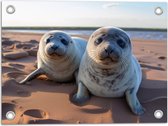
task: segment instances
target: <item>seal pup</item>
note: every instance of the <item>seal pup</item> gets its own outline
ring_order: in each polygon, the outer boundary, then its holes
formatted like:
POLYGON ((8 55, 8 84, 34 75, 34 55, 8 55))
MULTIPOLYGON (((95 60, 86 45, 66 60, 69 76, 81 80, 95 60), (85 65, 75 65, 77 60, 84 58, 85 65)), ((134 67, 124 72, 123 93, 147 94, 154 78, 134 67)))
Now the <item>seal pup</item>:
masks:
POLYGON ((81 38, 76 37, 72 37, 64 32, 56 30, 54 31, 52 31, 48 32, 42 36, 42 37, 39 44, 39 48, 37 54, 37 59, 38 65, 37 63, 38 68, 27 76, 25 79, 18 83, 23 84, 39 76, 40 75, 44 74, 50 79, 56 82, 68 82, 72 81, 77 74, 80 62, 86 48, 87 41, 81 38))
POLYGON ((140 66, 136 58, 132 53, 132 48, 131 41, 129 37, 126 32, 121 29, 114 27, 102 27, 94 32, 90 37, 84 54, 79 68, 78 79, 77 77, 78 88, 77 93, 72 96, 72 102, 78 104, 82 104, 89 99, 89 92, 95 96, 106 97, 121 97, 125 95, 127 102, 133 113, 140 115, 144 113, 144 109, 141 105, 137 97, 137 92, 142 78, 142 74, 140 66))

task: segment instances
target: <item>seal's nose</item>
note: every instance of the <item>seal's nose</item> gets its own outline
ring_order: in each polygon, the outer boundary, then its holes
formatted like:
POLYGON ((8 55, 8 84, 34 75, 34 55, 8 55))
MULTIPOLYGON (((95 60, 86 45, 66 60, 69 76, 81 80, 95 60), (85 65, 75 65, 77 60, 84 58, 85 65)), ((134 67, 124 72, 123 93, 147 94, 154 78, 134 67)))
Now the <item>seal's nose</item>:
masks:
POLYGON ((113 49, 110 45, 105 47, 105 52, 109 54, 111 54, 113 51, 113 49))
POLYGON ((114 45, 107 45, 104 49, 105 51, 104 52, 106 53, 107 57, 112 59, 112 61, 116 61, 115 62, 119 60, 119 54, 117 50, 112 46, 114 45))
POLYGON ((57 50, 59 46, 55 45, 54 45, 50 47, 54 50, 57 50))

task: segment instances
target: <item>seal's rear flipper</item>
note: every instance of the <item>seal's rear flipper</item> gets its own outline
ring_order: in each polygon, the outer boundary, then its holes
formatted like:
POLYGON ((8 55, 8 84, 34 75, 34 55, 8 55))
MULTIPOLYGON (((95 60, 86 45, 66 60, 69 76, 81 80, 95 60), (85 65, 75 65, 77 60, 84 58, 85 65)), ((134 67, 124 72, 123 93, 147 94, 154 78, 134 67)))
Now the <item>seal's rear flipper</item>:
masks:
POLYGON ((20 84, 24 84, 29 81, 35 78, 40 75, 44 74, 44 71, 40 68, 37 69, 31 73, 23 80, 18 83, 20 84))

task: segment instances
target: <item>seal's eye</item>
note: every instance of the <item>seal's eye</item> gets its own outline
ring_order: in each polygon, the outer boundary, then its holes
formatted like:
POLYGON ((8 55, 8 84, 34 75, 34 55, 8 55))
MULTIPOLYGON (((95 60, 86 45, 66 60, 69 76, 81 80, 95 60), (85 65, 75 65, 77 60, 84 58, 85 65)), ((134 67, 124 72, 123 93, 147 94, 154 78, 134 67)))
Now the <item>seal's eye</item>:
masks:
POLYGON ((50 38, 46 39, 46 43, 47 45, 50 41, 50 38))
POLYGON ((66 41, 63 37, 60 41, 65 45, 68 45, 68 41, 66 41))
POLYGON ((105 34, 102 35, 103 37, 107 35, 105 34))
POLYGON ((50 41, 50 39, 54 38, 54 35, 50 35, 48 39, 46 39, 46 43, 47 45, 50 41))
POLYGON ((96 45, 100 44, 103 40, 102 38, 98 38, 95 42, 96 45))
POLYGON ((117 39, 117 44, 122 48, 124 48, 126 44, 125 43, 123 40, 119 39, 118 41, 117 39))

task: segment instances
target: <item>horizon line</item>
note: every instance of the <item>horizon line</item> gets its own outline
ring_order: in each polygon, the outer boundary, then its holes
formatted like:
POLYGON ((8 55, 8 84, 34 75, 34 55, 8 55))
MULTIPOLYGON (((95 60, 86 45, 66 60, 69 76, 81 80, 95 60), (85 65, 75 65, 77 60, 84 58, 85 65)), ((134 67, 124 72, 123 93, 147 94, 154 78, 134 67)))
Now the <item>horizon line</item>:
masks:
MULTIPOLYGON (((26 27, 22 26, 15 26, 17 27, 13 26, 2 26, 2 30, 5 29, 25 29, 32 30, 30 29, 35 30, 35 29, 39 30, 43 30, 42 29, 46 30, 50 30, 51 28, 51 30, 56 28, 63 29, 87 29, 85 30, 89 29, 87 30, 91 29, 89 30, 95 29, 97 29, 103 26, 97 27, 86 27, 80 26, 82 27, 69 26, 63 27, 65 26, 53 26, 55 27, 51 26, 30 26, 26 27)), ((145 28, 141 27, 119 27, 119 28, 127 30, 154 30, 167 31, 167 28, 147 28, 143 27, 145 28)))

